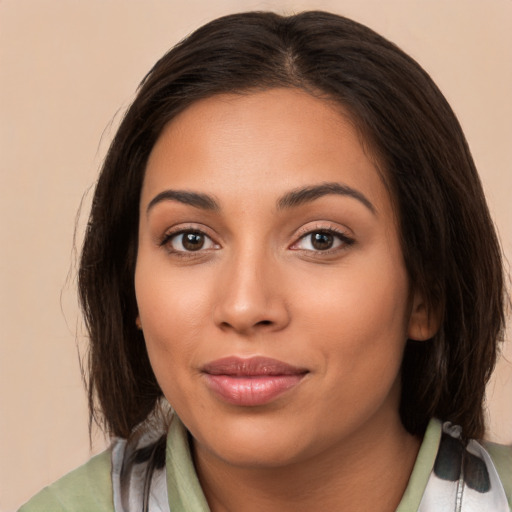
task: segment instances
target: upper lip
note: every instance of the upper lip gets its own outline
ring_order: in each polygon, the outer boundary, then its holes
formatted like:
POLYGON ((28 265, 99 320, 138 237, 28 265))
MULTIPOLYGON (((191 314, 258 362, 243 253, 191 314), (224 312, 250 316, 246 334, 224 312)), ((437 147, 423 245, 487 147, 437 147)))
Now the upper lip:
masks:
POLYGON ((308 372, 307 368, 297 367, 275 359, 266 357, 256 356, 248 358, 244 358, 232 356, 212 361, 206 364, 202 368, 202 372, 212 375, 224 375, 236 377, 267 376, 290 375, 297 375, 304 374, 308 372))

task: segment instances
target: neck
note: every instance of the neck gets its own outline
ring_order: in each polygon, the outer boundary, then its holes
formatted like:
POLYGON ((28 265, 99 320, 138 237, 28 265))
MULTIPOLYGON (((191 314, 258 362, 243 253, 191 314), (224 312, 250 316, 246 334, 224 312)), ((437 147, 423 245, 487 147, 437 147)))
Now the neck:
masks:
POLYGON ((373 422, 370 428, 358 431, 338 445, 305 460, 298 460, 284 466, 258 468, 234 466, 198 446, 194 446, 195 462, 200 482, 212 512, 259 511, 298 512, 316 510, 338 510, 342 503, 344 512, 371 510, 382 512, 395 511, 407 485, 420 445, 420 440, 407 433, 398 418, 393 421, 373 422))

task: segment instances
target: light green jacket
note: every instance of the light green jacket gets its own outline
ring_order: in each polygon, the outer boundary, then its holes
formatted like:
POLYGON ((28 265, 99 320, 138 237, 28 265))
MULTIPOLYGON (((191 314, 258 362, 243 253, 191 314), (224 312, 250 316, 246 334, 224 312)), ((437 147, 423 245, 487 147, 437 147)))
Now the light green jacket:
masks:
MULTIPOLYGON (((107 450, 41 491, 18 511, 22 512, 114 512, 111 472, 111 452, 107 450)), ((171 512, 208 512, 208 506, 196 475, 188 445, 186 430, 179 421, 173 421, 167 438, 166 461, 167 487, 171 512)), ((441 436, 441 423, 437 420, 432 420, 427 429, 413 471, 397 512, 415 512, 418 508, 434 464, 441 436)), ((491 444, 484 444, 499 473, 512 511, 512 446, 508 447, 491 444)))

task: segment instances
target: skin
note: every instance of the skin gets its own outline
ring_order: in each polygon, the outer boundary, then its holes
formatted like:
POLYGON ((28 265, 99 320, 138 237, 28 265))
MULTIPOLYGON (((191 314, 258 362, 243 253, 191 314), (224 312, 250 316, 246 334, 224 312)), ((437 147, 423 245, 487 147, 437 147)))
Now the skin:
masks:
POLYGON ((402 498, 421 441, 406 433, 399 419, 400 367, 406 338, 425 339, 432 335, 422 300, 411 288, 403 260, 392 202, 373 161, 361 145, 359 135, 340 108, 296 89, 276 89, 242 95, 222 95, 199 101, 180 114, 164 130, 150 155, 141 195, 138 257, 135 278, 139 316, 153 370, 165 395, 193 436, 194 463, 212 511, 338 510, 341 502, 345 510, 394 510, 402 498), (203 369, 206 363, 229 356, 265 356, 308 370, 301 382, 264 405, 248 407, 225 402, 207 386, 203 369), (326 194, 291 207, 276 204, 290 191, 334 182, 359 194, 326 194), (208 195, 218 204, 215 209, 184 203, 182 198, 161 196, 170 189, 208 195), (204 233, 202 249, 187 252, 180 230, 204 233), (331 249, 319 250, 312 244, 311 233, 333 230, 331 249))

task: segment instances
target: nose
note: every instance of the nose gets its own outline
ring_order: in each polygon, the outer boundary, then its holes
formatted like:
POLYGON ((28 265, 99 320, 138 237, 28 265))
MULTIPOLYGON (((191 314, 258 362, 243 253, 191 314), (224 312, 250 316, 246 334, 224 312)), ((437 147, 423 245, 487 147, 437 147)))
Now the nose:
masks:
POLYGON ((223 330, 231 330, 243 335, 249 336, 263 331, 268 332, 278 331, 284 328, 289 324, 290 318, 289 308, 285 299, 284 288, 280 279, 278 265, 271 257, 253 254, 247 257, 240 256, 226 263, 225 267, 219 275, 219 280, 217 290, 218 295, 214 309, 214 323, 223 330))

